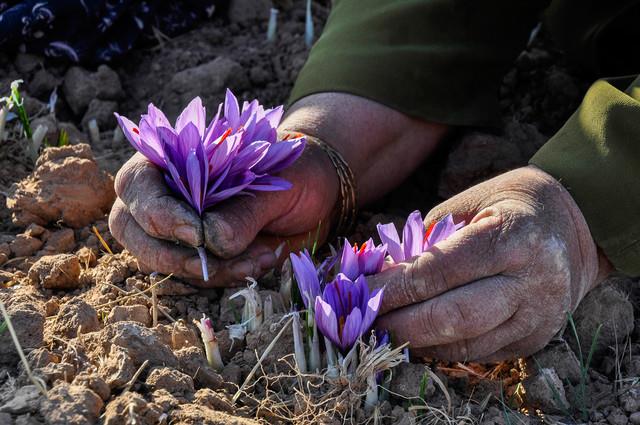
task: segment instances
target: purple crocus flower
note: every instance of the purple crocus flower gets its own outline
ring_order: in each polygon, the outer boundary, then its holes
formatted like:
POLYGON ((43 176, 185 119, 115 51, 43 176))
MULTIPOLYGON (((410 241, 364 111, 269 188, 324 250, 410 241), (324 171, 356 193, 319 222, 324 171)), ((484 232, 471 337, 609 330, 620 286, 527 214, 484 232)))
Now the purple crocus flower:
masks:
MULTIPOLYGON (((245 102, 241 112, 238 106, 238 100, 228 90, 221 117, 222 103, 212 122, 206 127, 206 111, 199 96, 193 99, 176 120, 175 126, 171 125, 165 115, 151 103, 148 108, 148 113, 142 116, 138 127, 126 117, 115 114, 124 134, 133 146, 164 172, 165 181, 174 192, 181 195, 201 216, 206 209, 239 193, 249 193, 253 191, 270 191, 290 189, 291 185, 288 181, 273 175, 290 165, 301 155, 306 141, 302 137, 292 140, 278 141, 276 128, 282 116, 282 107, 266 110, 255 100, 250 103, 245 102)), ((203 261, 203 274, 207 281, 205 248, 199 248, 199 253, 203 261)))
POLYGON ((409 216, 403 230, 403 237, 401 242, 394 223, 383 224, 377 224, 378 233, 383 243, 387 244, 387 249, 389 254, 396 263, 406 261, 424 252, 437 243, 446 239, 466 224, 464 222, 454 223, 452 215, 449 214, 439 221, 434 223, 427 229, 425 228, 422 217, 419 211, 414 211, 409 216))
POLYGON ((359 248, 357 244, 351 245, 347 239, 345 239, 340 266, 340 271, 352 280, 361 275, 370 275, 375 274, 381 271, 383 265, 387 250, 386 244, 376 246, 371 238, 364 243, 359 248))
POLYGON ((321 294, 321 283, 318 274, 318 272, 308 251, 306 249, 298 255, 291 253, 290 257, 293 270, 304 305, 308 309, 313 307, 314 300, 321 294))
POLYGON ((354 282, 343 273, 339 273, 331 283, 327 284, 321 296, 317 296, 315 302, 315 319, 320 332, 344 352, 348 351, 362 335, 370 329, 378 313, 383 298, 383 289, 376 289, 370 294, 365 275, 360 275, 354 282))

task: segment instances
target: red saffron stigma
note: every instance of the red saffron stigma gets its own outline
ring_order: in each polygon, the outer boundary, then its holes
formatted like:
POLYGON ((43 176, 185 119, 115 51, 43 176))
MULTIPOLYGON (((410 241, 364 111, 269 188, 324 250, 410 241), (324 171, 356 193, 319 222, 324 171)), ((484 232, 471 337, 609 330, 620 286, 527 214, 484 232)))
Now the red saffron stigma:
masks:
POLYGON ((138 128, 134 127, 132 129, 133 132, 139 135, 140 133, 138 128))
POLYGON ((437 222, 432 222, 428 228, 426 232, 424 237, 423 242, 426 242, 428 238, 432 232, 434 227, 436 223, 437 222))

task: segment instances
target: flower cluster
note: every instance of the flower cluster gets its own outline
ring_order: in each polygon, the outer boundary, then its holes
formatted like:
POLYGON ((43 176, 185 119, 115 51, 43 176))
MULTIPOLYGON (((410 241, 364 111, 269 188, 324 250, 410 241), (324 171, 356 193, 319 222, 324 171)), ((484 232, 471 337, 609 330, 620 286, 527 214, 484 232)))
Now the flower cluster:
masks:
POLYGON ((166 182, 175 193, 179 194, 201 215, 208 208, 237 194, 255 191, 273 191, 290 189, 291 183, 274 175, 290 165, 300 156, 306 143, 303 137, 290 140, 277 140, 277 127, 283 114, 283 108, 264 109, 257 101, 244 102, 241 109, 235 96, 227 89, 225 102, 219 106, 217 114, 210 123, 206 126, 206 111, 199 96, 193 99, 176 120, 173 127, 164 114, 151 103, 148 107, 148 113, 142 116, 138 126, 124 116, 115 115, 126 137, 134 147, 164 172, 166 182))
MULTIPOLYGON (((309 310, 322 334, 344 353, 350 350, 358 339, 370 330, 381 306, 384 289, 370 291, 365 277, 381 272, 384 266, 387 253, 394 263, 406 261, 420 254, 439 242, 447 238, 464 225, 464 223, 454 223, 453 218, 450 214, 425 229, 420 212, 416 211, 409 216, 403 231, 402 242, 395 227, 392 223, 377 226, 382 245, 376 245, 371 238, 360 246, 351 243, 345 239, 337 272, 331 280, 327 278, 330 266, 336 260, 329 258, 317 268, 307 250, 297 254, 291 254, 291 263, 305 307, 309 310)), ((388 335, 384 340, 388 342, 388 335)))

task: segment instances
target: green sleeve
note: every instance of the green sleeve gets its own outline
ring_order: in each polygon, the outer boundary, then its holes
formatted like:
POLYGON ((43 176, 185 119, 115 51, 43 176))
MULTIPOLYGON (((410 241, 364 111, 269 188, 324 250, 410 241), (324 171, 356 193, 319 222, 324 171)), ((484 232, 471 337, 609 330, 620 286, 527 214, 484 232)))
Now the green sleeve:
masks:
POLYGON ((307 62, 299 74, 290 98, 290 103, 312 94, 322 92, 344 92, 368 98, 415 117, 453 125, 489 125, 499 123, 498 95, 499 85, 505 72, 523 47, 548 0, 523 1, 503 0, 336 0, 322 35, 311 51, 307 62))
POLYGON ((592 85, 579 108, 557 134, 548 141, 532 159, 532 163, 555 177, 569 190, 585 217, 595 241, 615 267, 622 272, 632 276, 640 276, 640 184, 640 78, 632 79, 599 80, 592 85))

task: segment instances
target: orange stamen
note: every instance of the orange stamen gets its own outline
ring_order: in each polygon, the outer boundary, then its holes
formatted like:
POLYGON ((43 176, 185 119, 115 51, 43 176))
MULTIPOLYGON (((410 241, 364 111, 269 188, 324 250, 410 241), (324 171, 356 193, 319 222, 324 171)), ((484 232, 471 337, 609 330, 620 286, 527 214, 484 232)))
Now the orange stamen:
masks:
POLYGON ((360 249, 359 252, 361 254, 363 253, 366 247, 366 242, 362 244, 360 249))

